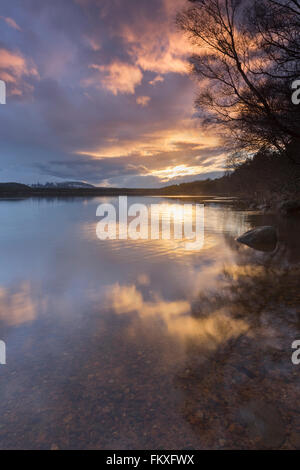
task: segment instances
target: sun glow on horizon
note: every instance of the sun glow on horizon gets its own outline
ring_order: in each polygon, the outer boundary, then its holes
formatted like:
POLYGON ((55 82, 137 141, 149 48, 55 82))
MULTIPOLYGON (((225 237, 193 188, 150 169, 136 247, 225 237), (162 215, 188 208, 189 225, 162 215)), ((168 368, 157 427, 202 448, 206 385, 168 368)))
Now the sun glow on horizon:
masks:
POLYGON ((184 164, 180 165, 178 165, 174 167, 168 167, 162 170, 155 170, 150 173, 154 175, 161 179, 161 181, 168 181, 178 177, 181 176, 197 175, 203 171, 203 167, 199 166, 188 166, 184 164))
MULTIPOLYGON (((108 139, 99 147, 95 149, 88 149, 76 150, 75 154, 91 160, 101 160, 103 161, 116 158, 123 159, 128 159, 128 164, 134 167, 141 166, 143 175, 156 177, 162 183, 181 177, 196 175, 207 172, 208 168, 206 161, 206 154, 218 146, 219 142, 217 137, 209 132, 203 136, 196 127, 192 119, 185 119, 168 129, 145 134, 133 141, 122 139, 117 137, 108 139), (187 161, 186 156, 192 153, 191 160, 187 161)), ((209 166, 209 171, 223 171, 221 162, 224 156, 220 154, 209 166)))

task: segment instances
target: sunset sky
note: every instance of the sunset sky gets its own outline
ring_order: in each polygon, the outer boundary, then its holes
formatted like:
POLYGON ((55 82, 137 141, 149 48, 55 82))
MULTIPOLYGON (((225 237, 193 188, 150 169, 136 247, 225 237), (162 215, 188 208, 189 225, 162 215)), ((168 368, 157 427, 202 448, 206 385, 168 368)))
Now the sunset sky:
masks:
POLYGON ((156 187, 168 184, 220 176, 223 170, 224 152, 213 131, 202 131, 193 108, 197 84, 189 75, 187 59, 191 48, 175 24, 175 15, 187 2, 183 0, 18 0, 7 1, 0 0, 0 78, 7 83, 7 105, 0 105, 0 182, 11 181, 30 183, 67 180, 79 180, 105 186, 156 187))

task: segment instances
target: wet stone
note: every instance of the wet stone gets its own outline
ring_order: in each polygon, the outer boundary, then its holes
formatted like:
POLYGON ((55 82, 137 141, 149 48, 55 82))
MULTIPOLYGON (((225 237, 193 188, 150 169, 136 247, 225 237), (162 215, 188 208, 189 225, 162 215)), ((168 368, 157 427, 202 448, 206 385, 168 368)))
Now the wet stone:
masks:
POLYGON ((258 401, 253 401, 240 408, 239 415, 242 424, 246 427, 247 433, 251 439, 255 439, 258 448, 267 449, 277 449, 281 447, 285 441, 286 435, 285 426, 280 414, 275 406, 258 401))

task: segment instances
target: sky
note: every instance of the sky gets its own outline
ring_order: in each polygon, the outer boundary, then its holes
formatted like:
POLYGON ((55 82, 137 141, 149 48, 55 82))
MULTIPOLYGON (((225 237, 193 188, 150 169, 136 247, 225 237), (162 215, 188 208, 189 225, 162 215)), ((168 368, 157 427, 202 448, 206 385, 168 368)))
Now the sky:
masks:
POLYGON ((189 2, 182 0, 0 0, 0 79, 5 81, 7 90, 6 105, 0 105, 0 182, 11 181, 30 183, 71 180, 83 181, 102 186, 133 187, 156 187, 221 176, 224 165, 224 150, 213 129, 202 129, 193 105, 198 85, 189 73, 188 59, 192 47, 176 26, 175 15, 189 2))

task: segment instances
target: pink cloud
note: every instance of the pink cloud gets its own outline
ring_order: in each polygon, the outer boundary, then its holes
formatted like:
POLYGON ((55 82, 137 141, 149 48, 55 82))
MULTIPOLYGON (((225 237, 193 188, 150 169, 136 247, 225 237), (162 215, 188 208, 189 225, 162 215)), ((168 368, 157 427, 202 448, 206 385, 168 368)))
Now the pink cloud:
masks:
POLYGON ((2 18, 10 27, 19 31, 23 31, 22 30, 16 22, 12 18, 6 17, 1 16, 1 20, 2 18))
POLYGON ((151 99, 149 96, 139 96, 138 98, 137 96, 136 103, 139 105, 143 107, 149 106, 148 105, 151 99))
POLYGON ((150 85, 155 85, 157 83, 162 82, 164 81, 164 77, 160 76, 162 75, 156 75, 158 76, 154 77, 154 79, 150 81, 149 82, 150 85))
MULTIPOLYGON (((135 93, 135 89, 141 82, 145 72, 151 72, 156 74, 155 78, 148 82, 151 86, 164 81, 164 75, 171 73, 183 75, 189 73, 188 60, 191 50, 190 44, 186 37, 176 29, 175 17, 179 8, 184 4, 184 0, 174 0, 176 5, 168 0, 162 0, 162 14, 158 17, 157 21, 153 21, 146 16, 142 17, 138 16, 131 17, 131 21, 123 20, 109 30, 110 36, 120 39, 129 59, 121 62, 119 58, 108 65, 93 63, 90 68, 97 69, 100 73, 97 80, 91 76, 83 81, 84 85, 97 86, 99 82, 114 94, 123 93, 135 93)), ((88 39, 90 47, 95 51, 99 50, 99 39, 96 34, 88 39)), ((105 3, 101 12, 102 16, 109 15, 109 9, 105 3)), ((86 0, 76 0, 82 5, 86 5, 86 0)))
POLYGON ((141 84, 143 76, 142 72, 139 67, 118 61, 116 61, 108 65, 99 65, 93 64, 89 67, 99 72, 95 77, 92 77, 83 81, 84 86, 100 85, 116 95, 119 93, 128 94, 134 94, 136 86, 141 84))
POLYGON ((25 79, 29 77, 34 77, 38 78, 39 74, 35 66, 31 64, 29 60, 25 59, 19 52, 12 52, 2 48, 0 51, 0 78, 6 82, 11 84, 10 91, 10 95, 23 95, 22 90, 26 88, 28 90, 32 89, 32 86, 27 83, 25 79))

